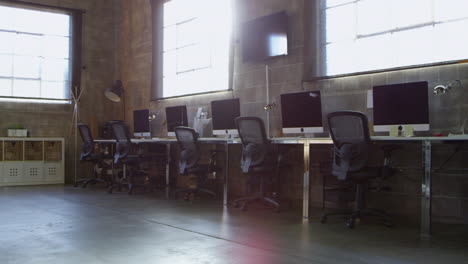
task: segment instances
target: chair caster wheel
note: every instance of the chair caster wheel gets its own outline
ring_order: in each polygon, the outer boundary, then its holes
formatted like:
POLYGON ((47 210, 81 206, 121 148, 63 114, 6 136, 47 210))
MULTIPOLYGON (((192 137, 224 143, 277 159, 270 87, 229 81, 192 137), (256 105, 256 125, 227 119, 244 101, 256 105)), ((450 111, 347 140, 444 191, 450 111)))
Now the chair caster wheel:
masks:
POLYGON ((108 188, 108 192, 107 190, 108 194, 112 194, 113 192, 113 188, 112 187, 108 188))
POLYGON ((325 224, 327 221, 327 217, 326 216, 322 216, 320 219, 320 223, 325 224))
POLYGON ((355 221, 353 220, 349 220, 346 222, 346 226, 350 229, 354 229, 355 225, 355 221))

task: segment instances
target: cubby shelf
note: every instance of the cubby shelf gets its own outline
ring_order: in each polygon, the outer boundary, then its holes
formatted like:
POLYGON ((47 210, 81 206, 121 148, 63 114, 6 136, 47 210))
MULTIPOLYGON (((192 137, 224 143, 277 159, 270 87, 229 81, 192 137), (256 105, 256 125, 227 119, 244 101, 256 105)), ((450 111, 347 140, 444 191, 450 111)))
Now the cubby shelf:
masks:
POLYGON ((0 138, 0 186, 36 185, 49 184, 64 184, 64 149, 65 143, 63 138, 9 138, 0 138))

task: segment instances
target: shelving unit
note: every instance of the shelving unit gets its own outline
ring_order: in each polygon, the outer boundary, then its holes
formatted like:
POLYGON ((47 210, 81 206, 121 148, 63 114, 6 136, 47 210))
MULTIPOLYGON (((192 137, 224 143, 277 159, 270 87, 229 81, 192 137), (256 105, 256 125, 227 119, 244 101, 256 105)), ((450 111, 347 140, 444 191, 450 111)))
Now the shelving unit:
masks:
POLYGON ((45 184, 64 184, 64 145, 64 138, 0 138, 0 186, 38 185, 45 184))

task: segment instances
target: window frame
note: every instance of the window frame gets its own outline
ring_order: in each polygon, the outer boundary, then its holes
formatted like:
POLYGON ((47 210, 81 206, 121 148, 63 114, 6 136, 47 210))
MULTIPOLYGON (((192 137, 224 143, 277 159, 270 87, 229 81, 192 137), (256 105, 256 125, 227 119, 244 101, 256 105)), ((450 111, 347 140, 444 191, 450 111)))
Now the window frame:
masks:
POLYGON ((151 88, 151 101, 161 101, 163 100, 202 95, 231 92, 233 91, 233 81, 234 59, 234 50, 233 39, 234 29, 233 31, 234 23, 234 1, 231 1, 232 9, 232 24, 231 33, 228 42, 228 63, 227 67, 228 71, 227 89, 200 92, 196 93, 192 93, 174 96, 164 96, 164 87, 163 83, 164 73, 164 62, 163 58, 164 50, 164 4, 173 0, 151 0, 152 10, 153 34, 153 49, 152 47, 153 57, 152 79, 151 88))
MULTIPOLYGON (((437 66, 451 65, 464 63, 468 63, 468 58, 449 60, 427 63, 409 65, 392 67, 372 70, 362 71, 340 74, 326 75, 326 45, 323 44, 326 42, 326 18, 322 10, 325 10, 326 0, 320 0, 306 7, 307 12, 315 18, 309 20, 305 20, 306 24, 313 22, 313 27, 307 27, 309 32, 306 35, 306 39, 309 43, 306 53, 306 59, 316 59, 316 63, 310 63, 312 62, 305 63, 305 70, 307 78, 303 81, 314 81, 346 77, 359 76, 363 75, 381 73, 399 71, 403 70, 418 69, 437 66)), ((356 1, 349 1, 352 2, 358 2, 356 1)))
POLYGON ((76 95, 80 94, 81 86, 81 64, 82 60, 81 56, 82 46, 82 26, 83 14, 87 12, 85 10, 69 8, 37 3, 32 3, 13 0, 0 0, 0 5, 8 7, 20 8, 39 11, 60 13, 69 15, 70 19, 70 30, 69 53, 69 67, 70 77, 68 90, 67 92, 68 98, 63 99, 57 98, 33 97, 4 96, 0 96, 0 101, 7 101, 19 103, 30 103, 53 104, 64 104, 71 103, 76 95))

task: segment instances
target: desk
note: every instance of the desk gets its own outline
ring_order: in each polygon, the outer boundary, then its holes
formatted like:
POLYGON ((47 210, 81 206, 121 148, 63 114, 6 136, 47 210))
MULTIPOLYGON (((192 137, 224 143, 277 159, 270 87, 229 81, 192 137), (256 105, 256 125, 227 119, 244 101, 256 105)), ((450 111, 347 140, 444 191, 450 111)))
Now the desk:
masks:
MULTIPOLYGON (((421 224, 420 226, 422 238, 429 238, 431 231, 431 220, 432 180, 431 176, 432 168, 432 142, 438 143, 446 141, 468 141, 468 135, 462 135, 450 137, 401 137, 375 136, 371 137, 371 141, 388 141, 411 142, 421 142, 423 158, 422 161, 423 175, 421 185, 421 224)), ((334 144, 330 138, 296 138, 280 137, 271 139, 272 144, 297 144, 303 146, 303 160, 304 164, 303 187, 303 218, 309 218, 310 182, 310 145, 315 144, 334 144)), ((228 202, 228 185, 229 149, 229 145, 242 143, 239 139, 211 138, 200 138, 198 142, 209 144, 223 144, 225 153, 225 162, 223 192, 223 202, 226 206, 228 202)), ((131 139, 135 144, 144 143, 151 143, 166 144, 168 159, 170 158, 170 145, 177 142, 177 139, 167 138, 154 138, 150 139, 131 139)), ((170 159, 166 166, 166 196, 169 197, 169 165, 170 159)), ((112 143, 116 140, 95 140, 96 143, 112 143)))

